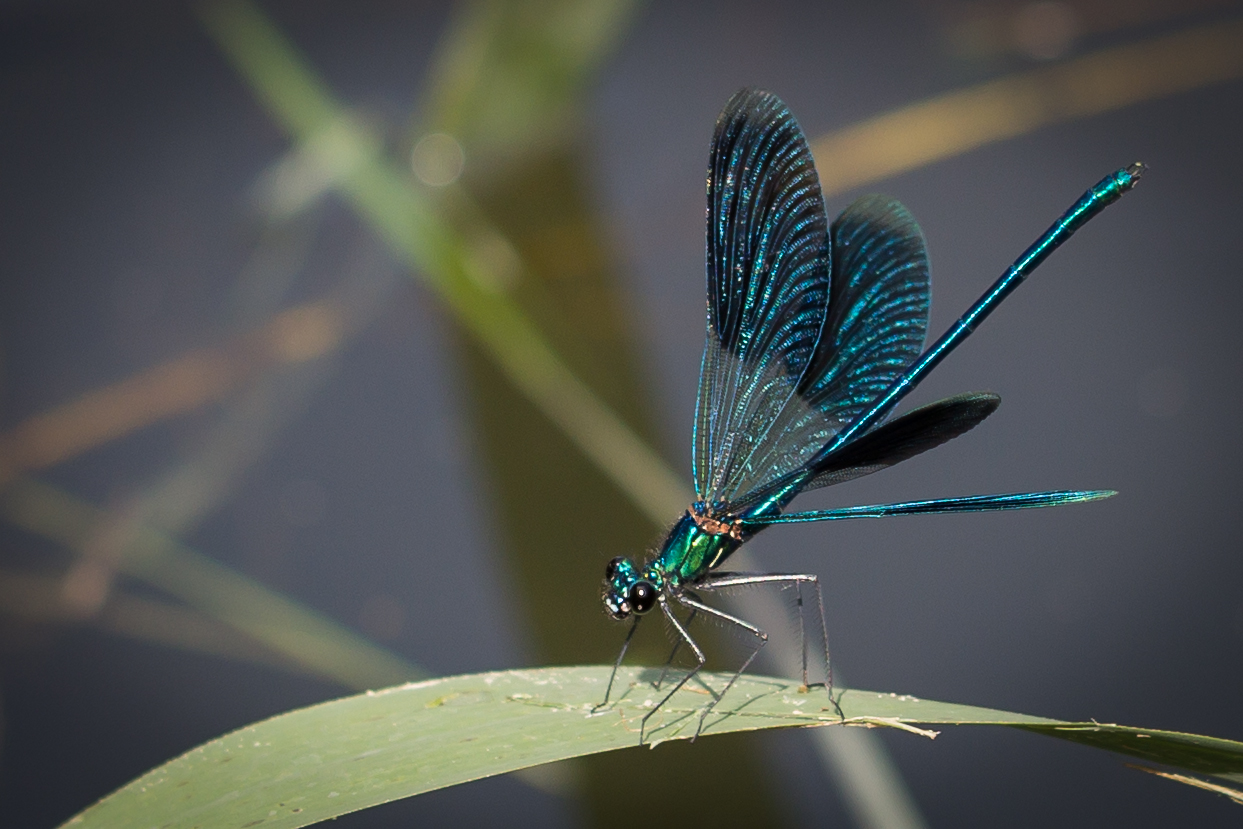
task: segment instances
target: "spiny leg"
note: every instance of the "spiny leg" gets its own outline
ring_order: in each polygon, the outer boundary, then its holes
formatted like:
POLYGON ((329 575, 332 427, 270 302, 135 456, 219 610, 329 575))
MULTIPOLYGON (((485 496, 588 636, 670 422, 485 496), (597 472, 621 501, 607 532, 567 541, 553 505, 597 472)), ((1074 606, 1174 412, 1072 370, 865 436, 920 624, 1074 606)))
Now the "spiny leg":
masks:
POLYGON ((768 641, 768 635, 757 626, 698 601, 686 592, 673 595, 677 601, 695 611, 699 611, 741 628, 756 637, 757 642, 755 647, 721 692, 714 693, 712 701, 705 707, 700 716, 695 733, 692 737, 692 742, 700 735, 707 716, 730 689, 740 675, 744 672, 768 641))
POLYGON ((775 574, 723 573, 706 578, 695 586, 700 590, 709 590, 760 584, 791 584, 795 586, 798 612, 803 686, 810 686, 808 667, 804 610, 801 588, 802 583, 811 583, 816 587, 817 602, 822 624, 822 641, 825 645, 826 675, 828 670, 827 625, 825 621, 818 577, 810 574, 775 574))
POLYGON ((662 594, 659 600, 661 609, 670 623, 685 642, 689 645, 697 660, 697 666, 682 677, 675 685, 641 720, 640 739, 640 746, 644 743, 647 721, 659 710, 692 678, 699 673, 706 661, 706 656, 698 645, 690 636, 687 630, 668 606, 666 599, 662 594))
MULTIPOLYGON (((678 651, 683 643, 680 638, 675 642, 669 657, 663 667, 660 675, 654 685, 655 690, 659 691, 678 651)), ((693 610, 686 620, 685 625, 688 630, 691 623, 695 617, 697 611, 693 610)))
POLYGON ((821 588, 818 576, 811 574, 718 573, 695 584, 696 589, 709 590, 760 584, 795 584, 797 594, 802 661, 803 685, 810 688, 807 661, 807 651, 801 585, 807 583, 814 586, 817 608, 819 615, 825 663, 825 687, 831 703, 839 716, 844 717, 839 704, 832 692, 832 672, 827 635, 827 625, 821 588))
POLYGON ((620 651, 615 661, 606 690, 606 694, 604 700, 592 709, 592 713, 598 712, 608 704, 609 700, 616 675, 627 651, 641 618, 640 616, 635 616, 631 627, 627 634, 620 651))

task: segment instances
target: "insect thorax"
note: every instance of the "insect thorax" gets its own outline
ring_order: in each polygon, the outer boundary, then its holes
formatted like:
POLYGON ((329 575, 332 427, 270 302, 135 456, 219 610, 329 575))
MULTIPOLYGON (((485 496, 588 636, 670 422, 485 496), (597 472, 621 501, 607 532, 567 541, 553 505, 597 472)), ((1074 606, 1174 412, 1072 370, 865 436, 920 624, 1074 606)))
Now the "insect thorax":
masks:
POLYGON ((743 541, 741 522, 737 519, 723 520, 712 516, 706 506, 701 502, 696 502, 688 512, 698 527, 705 533, 715 536, 727 536, 737 542, 743 541))
POLYGON ((741 544, 741 534, 732 532, 736 525, 711 517, 698 514, 693 506, 671 530, 653 566, 659 569, 676 585, 693 581, 717 566, 741 544))

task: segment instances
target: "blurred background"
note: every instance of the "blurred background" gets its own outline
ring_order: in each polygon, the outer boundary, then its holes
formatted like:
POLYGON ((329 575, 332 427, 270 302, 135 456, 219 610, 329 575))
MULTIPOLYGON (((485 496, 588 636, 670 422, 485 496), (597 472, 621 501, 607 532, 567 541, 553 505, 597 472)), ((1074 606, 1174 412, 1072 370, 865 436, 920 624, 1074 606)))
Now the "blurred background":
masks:
MULTIPOLYGON (((0 7, 0 826, 52 827, 149 768, 235 727, 295 707, 407 679, 518 666, 610 661, 624 633, 599 610, 604 562, 649 548, 686 505, 690 425, 703 335, 704 165, 716 113, 737 88, 758 85, 784 97, 812 141, 831 216, 866 191, 895 195, 922 221, 933 265, 932 331, 939 335, 1086 186, 1134 159, 1152 166, 1139 189, 1082 231, 911 396, 910 406, 971 389, 1000 392, 1003 408, 969 436, 889 471, 799 499, 803 508, 1045 488, 1115 488, 1111 501, 1065 509, 774 528, 748 546, 763 567, 822 576, 836 666, 853 686, 1076 720, 1092 719, 1243 739, 1243 556, 1239 556, 1243 347, 1238 249, 1243 121, 1243 5, 1209 0, 819 3, 442 2, 7 2, 0 7)), ((793 732, 631 750, 446 790, 342 818, 337 826, 634 826, 1235 825, 1240 809, 1226 799, 1139 773, 1115 756, 1006 729, 948 728, 936 739, 870 732, 840 743, 793 732)), ((634 658, 657 662, 668 647, 653 626, 634 658)))

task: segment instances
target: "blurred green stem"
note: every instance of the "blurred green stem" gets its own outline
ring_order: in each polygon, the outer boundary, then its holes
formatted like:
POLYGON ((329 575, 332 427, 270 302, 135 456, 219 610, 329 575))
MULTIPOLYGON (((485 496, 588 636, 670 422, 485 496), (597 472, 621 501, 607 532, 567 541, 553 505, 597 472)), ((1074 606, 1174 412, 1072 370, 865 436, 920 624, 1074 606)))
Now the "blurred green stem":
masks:
MULTIPOLYGON (((426 676, 420 669, 329 619, 200 554, 162 532, 131 522, 124 522, 125 537, 114 539, 117 554, 113 562, 122 572, 137 577, 301 663, 312 671, 352 689, 362 690, 385 687, 426 676)), ((28 479, 17 479, 0 494, 0 509, 8 520, 26 530, 80 551, 97 537, 99 527, 116 523, 116 517, 56 488, 28 479)))
POLYGON ((202 6, 204 22, 235 65, 294 138, 304 143, 319 140, 332 149, 338 187, 368 223, 417 275, 426 281, 495 361, 507 378, 577 445, 658 526, 689 503, 688 490, 671 469, 566 366, 527 317, 501 294, 486 291, 470 275, 469 245, 439 217, 414 186, 406 170, 390 162, 315 77, 298 53, 252 4, 232 0, 202 6), (326 133, 335 136, 331 142, 318 138, 326 133))

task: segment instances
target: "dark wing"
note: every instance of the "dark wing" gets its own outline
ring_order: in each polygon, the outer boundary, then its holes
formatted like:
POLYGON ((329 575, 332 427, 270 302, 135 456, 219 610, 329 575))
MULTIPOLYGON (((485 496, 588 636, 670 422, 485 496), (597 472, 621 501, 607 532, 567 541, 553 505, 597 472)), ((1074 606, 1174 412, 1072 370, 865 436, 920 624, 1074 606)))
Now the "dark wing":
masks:
POLYGON ((843 482, 883 469, 940 445, 972 429, 995 411, 1000 404, 1000 397, 991 393, 977 392, 957 395, 914 410, 879 427, 850 442, 818 462, 812 470, 814 476, 802 489, 807 490, 843 482))
POLYGON ((711 149, 707 181, 707 330, 694 429, 693 467, 698 499, 721 505, 805 463, 838 428, 799 398, 796 391, 812 357, 826 316, 829 293, 829 243, 828 225, 813 161, 802 131, 783 103, 770 93, 745 89, 732 97, 717 121, 711 149))
MULTIPOLYGON (((785 504, 799 492, 844 482, 881 470, 942 444, 970 430, 995 411, 1000 404, 1000 398, 993 393, 975 392, 954 396, 911 411, 863 435, 828 455, 815 457, 803 467, 760 487, 732 506, 732 515, 742 515, 755 508, 767 518, 773 518, 772 509, 761 505, 774 502, 785 504)), ((751 519, 763 517, 752 512, 751 519)))
MULTIPOLYGON (((774 475, 732 498, 730 512, 737 515, 778 495, 785 502, 798 490, 838 482, 870 472, 858 464, 852 473, 841 467, 837 478, 816 469, 824 459, 817 454, 833 436, 867 408, 919 356, 926 333, 930 296, 929 267, 922 233, 913 217, 898 201, 876 195, 859 198, 832 225, 832 284, 825 324, 796 391, 803 410, 816 413, 803 419, 819 429, 806 429, 808 439, 825 438, 809 450, 805 443, 795 452, 787 449, 786 458, 799 460, 801 467, 771 463, 774 475)), ((794 438, 804 437, 791 429, 794 438)))
POLYGON ((863 411, 919 356, 925 339, 930 302, 929 266, 922 233, 915 219, 899 202, 877 194, 859 198, 839 216, 832 226, 832 284, 826 326, 798 390, 814 406, 844 426, 863 411))

